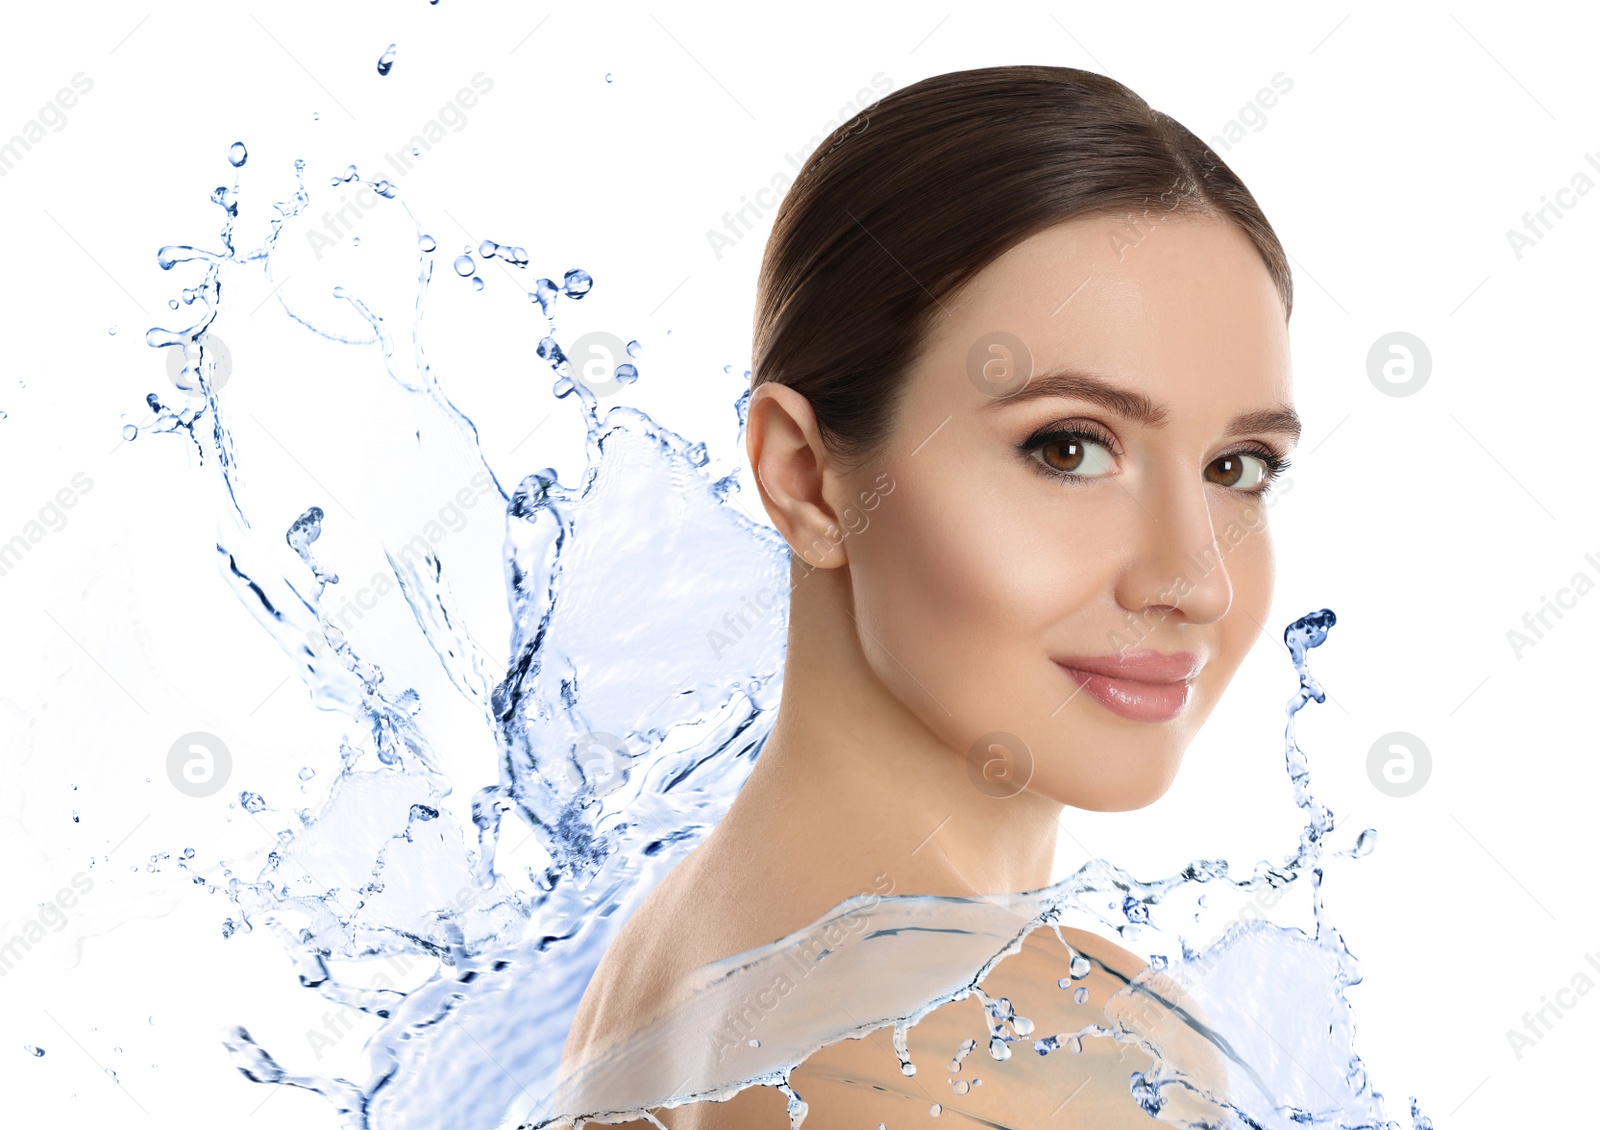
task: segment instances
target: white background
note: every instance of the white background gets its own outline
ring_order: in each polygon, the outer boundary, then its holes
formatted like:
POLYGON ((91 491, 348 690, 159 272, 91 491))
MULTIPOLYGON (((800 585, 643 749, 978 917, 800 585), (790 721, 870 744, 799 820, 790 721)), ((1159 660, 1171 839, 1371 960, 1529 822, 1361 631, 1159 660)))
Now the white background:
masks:
MULTIPOLYGON (((1596 18, 1574 6, 993 5, 980 9, 842 4, 574 8, 462 3, 287 3, 248 9, 205 4, 28 6, 8 16, 0 79, 0 138, 19 128, 78 71, 94 86, 0 181, 8 268, 0 284, 8 362, 0 370, 0 540, 10 539, 78 472, 94 482, 57 529, 0 578, 1 912, 8 938, 79 873, 95 887, 0 983, 0 1090, 34 1119, 69 1125, 334 1126, 316 1096, 249 1084, 229 1064, 218 1037, 239 1022, 294 1061, 326 1003, 296 987, 281 945, 266 931, 222 941, 228 903, 145 861, 160 852, 239 857, 262 846, 226 801, 179 796, 164 777, 168 745, 192 729, 229 735, 241 788, 329 758, 338 729, 309 706, 288 662, 226 591, 215 565, 215 479, 180 436, 118 437, 152 390, 172 400, 161 354, 142 340, 196 273, 156 267, 162 244, 215 246, 229 143, 249 144, 240 187, 247 211, 288 195, 296 156, 315 195, 350 161, 369 175, 480 70, 494 87, 402 183, 402 195, 444 248, 488 237, 528 248, 534 278, 583 266, 597 283, 565 331, 600 327, 644 343, 640 382, 621 396, 730 462, 739 457, 731 407, 747 364, 754 283, 767 224, 717 258, 705 234, 835 125, 840 110, 881 71, 897 90, 933 73, 1005 63, 1061 64, 1108 72, 1209 140, 1281 71, 1294 85, 1225 156, 1257 196, 1293 259, 1296 403, 1308 429, 1273 521, 1280 566, 1272 621, 1165 798, 1141 813, 1065 815, 1061 867, 1100 853, 1153 878, 1196 858, 1281 859, 1298 829, 1282 764, 1282 705, 1294 685, 1277 633, 1291 618, 1327 605, 1342 621, 1313 661, 1330 699, 1301 716, 1317 792, 1341 818, 1335 846, 1374 826, 1376 853, 1330 864, 1325 899, 1366 977, 1352 990, 1361 1052, 1396 1118, 1414 1093, 1439 1126, 1486 1127, 1563 1118, 1600 1029, 1600 993, 1588 995, 1519 1060, 1505 1035, 1600 952, 1593 872, 1593 634, 1600 597, 1587 595, 1517 658, 1506 633, 1581 572, 1600 579, 1600 531, 1593 517, 1593 270, 1600 192, 1587 195, 1518 259, 1506 236, 1600 151, 1592 81, 1596 18), (1431 777, 1414 796, 1388 797, 1368 779, 1368 747, 1391 730, 1417 735, 1432 753, 1431 777), (1433 372, 1416 395, 1386 396, 1367 377, 1368 348, 1395 329, 1427 342, 1433 372), (393 74, 380 79, 373 64, 391 41, 399 46, 393 74)), ((543 325, 517 286, 489 271, 481 294, 442 274, 431 356, 507 482, 543 465, 576 467, 578 430, 532 350, 543 325)), ((308 372, 337 395, 339 353, 306 340, 296 373, 262 363, 256 341, 295 341, 264 286, 225 305, 242 463, 287 488, 286 508, 316 500, 301 472, 331 485, 361 460, 361 421, 350 422, 347 446, 296 447, 297 417, 318 409, 278 393, 308 372), (284 442, 279 453, 245 425, 250 415, 284 442)), ((492 780, 492 749, 458 750, 458 769, 492 780)))

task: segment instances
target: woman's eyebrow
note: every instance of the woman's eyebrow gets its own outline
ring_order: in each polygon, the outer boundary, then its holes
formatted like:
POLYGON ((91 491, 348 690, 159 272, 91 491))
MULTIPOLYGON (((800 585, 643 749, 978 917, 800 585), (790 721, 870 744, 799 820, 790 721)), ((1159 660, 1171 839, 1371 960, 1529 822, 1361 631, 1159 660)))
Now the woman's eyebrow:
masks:
MULTIPOLYGON (((1163 427, 1171 418, 1170 409, 1135 390, 1124 388, 1091 373, 1072 369, 1059 369, 1033 376, 1018 391, 991 400, 991 405, 1018 403, 1046 397, 1062 397, 1089 401, 1134 422, 1153 428, 1163 427)), ((1272 408, 1253 410, 1239 414, 1228 424, 1228 433, 1257 432, 1277 432, 1286 434, 1292 442, 1298 442, 1303 427, 1296 413, 1286 405, 1272 408)))
POLYGON ((1252 432, 1276 432, 1286 434, 1291 445, 1299 441, 1303 428, 1297 415, 1291 408, 1279 407, 1246 412, 1236 416, 1229 424, 1227 430, 1229 434, 1252 432))

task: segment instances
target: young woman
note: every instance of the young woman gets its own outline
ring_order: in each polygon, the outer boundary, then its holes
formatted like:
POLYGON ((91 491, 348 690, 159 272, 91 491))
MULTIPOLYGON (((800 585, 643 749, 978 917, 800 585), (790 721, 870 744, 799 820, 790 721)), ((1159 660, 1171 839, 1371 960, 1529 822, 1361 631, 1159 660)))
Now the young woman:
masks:
MULTIPOLYGON (((603 957, 572 1026, 562 1067, 596 1063, 659 1012, 679 982, 706 964, 770 944, 859 894, 977 896, 1047 887, 1063 807, 1115 812, 1151 804, 1171 785, 1183 754, 1264 626, 1274 575, 1263 502, 1299 433, 1290 393, 1288 265, 1271 227, 1241 181, 1189 131, 1108 77, 1066 68, 1017 65, 938 75, 895 93, 843 126, 815 152, 778 211, 760 275, 746 448, 767 514, 792 549, 791 598, 781 707, 758 762, 725 819, 649 897, 603 957)), ((985 1084, 956 1097, 940 1070, 972 1027, 972 1004, 938 1009, 910 1031, 910 1056, 934 1069, 907 1079, 885 1029, 823 1048, 791 1074, 812 1126, 904 1127, 939 1103, 958 1123, 1010 1127, 1150 1125, 1129 1093, 1129 1076, 1150 1058, 1113 1040, 1085 1040, 1082 1053, 983 1063, 985 1084)), ((987 976, 984 991, 1029 1002, 1038 1032, 1071 1032, 1103 1019, 1104 1000, 1146 963, 1093 933, 1062 931, 1094 965, 1085 1001, 1055 988, 1067 957, 1052 931, 1038 931, 987 976)), ((783 1095, 754 1086, 725 1101, 655 1111, 672 1128, 787 1126, 783 1095)))

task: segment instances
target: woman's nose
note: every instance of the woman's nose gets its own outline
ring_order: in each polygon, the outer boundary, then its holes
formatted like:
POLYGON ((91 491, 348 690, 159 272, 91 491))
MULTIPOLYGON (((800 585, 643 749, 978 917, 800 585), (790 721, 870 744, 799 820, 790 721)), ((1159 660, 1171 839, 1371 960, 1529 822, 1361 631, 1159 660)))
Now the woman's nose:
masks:
POLYGON ((1203 480, 1186 483, 1156 483, 1132 495, 1138 531, 1117 587, 1117 601, 1130 611, 1159 610, 1167 616, 1204 624, 1222 618, 1232 603, 1233 591, 1225 559, 1230 546, 1218 542, 1209 487, 1203 480))

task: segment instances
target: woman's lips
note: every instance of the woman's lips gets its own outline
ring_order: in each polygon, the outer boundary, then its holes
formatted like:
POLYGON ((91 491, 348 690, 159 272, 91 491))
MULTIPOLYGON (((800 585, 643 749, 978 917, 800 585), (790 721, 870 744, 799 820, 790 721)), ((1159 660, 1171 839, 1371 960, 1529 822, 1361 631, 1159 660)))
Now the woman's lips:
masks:
POLYGON ((1192 695, 1192 680, 1203 665, 1203 660, 1191 653, 1141 653, 1054 660, 1088 694, 1113 713, 1135 721, 1164 722, 1177 718, 1192 695))

